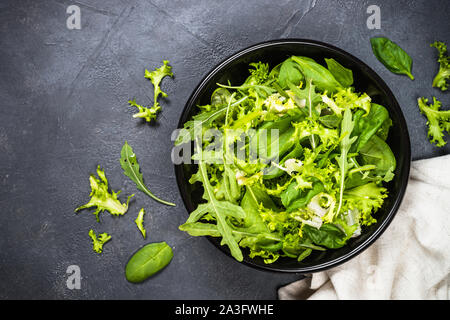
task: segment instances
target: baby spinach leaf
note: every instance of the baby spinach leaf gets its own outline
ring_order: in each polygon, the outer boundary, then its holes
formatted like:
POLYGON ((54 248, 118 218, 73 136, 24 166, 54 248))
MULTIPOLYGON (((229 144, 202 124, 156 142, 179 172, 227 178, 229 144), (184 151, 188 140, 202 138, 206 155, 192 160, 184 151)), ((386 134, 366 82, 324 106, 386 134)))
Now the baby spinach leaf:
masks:
POLYGON ((350 87, 353 83, 353 74, 352 70, 346 68, 334 59, 332 58, 329 59, 325 58, 325 61, 327 65, 328 69, 339 83, 344 87, 350 87))
POLYGON ((396 166, 396 161, 395 157, 387 143, 380 138, 376 135, 373 135, 361 149, 360 154, 362 161, 364 165, 371 164, 375 165, 377 167, 374 171, 377 175, 384 176, 388 174, 393 172, 396 166))
POLYGON ((131 257, 126 266, 125 272, 127 280, 134 283, 138 283, 143 281, 155 274, 167 266, 173 258, 173 252, 171 247, 165 242, 160 242, 158 243, 151 243, 146 245, 140 249, 131 257))
POLYGON ((305 78, 312 79, 313 84, 320 90, 325 91, 325 90, 331 93, 336 91, 338 88, 342 88, 342 86, 335 78, 330 71, 321 65, 310 58, 306 57, 293 56, 291 59, 297 63, 300 67, 301 71, 305 78))
POLYGON ((161 203, 171 206, 175 206, 175 204, 161 199, 157 197, 148 189, 144 183, 142 174, 140 171, 140 167, 135 154, 126 141, 121 151, 120 163, 125 175, 129 177, 136 185, 138 189, 146 194, 155 200, 161 203))
POLYGON ((293 181, 288 187, 281 195, 281 200, 287 211, 290 212, 296 209, 301 208, 306 206, 314 196, 324 191, 324 187, 322 183, 318 181, 314 182, 312 189, 307 190, 304 191, 298 188, 297 187, 297 182, 293 181))
POLYGON ((338 227, 334 225, 329 223, 325 223, 318 229, 305 224, 303 231, 307 237, 311 239, 313 243, 320 246, 324 246, 328 248, 339 248, 345 245, 349 237, 338 227))
MULTIPOLYGON (((358 117, 358 121, 355 125, 355 130, 354 135, 359 136, 354 146, 356 151, 359 151, 367 142, 373 135, 377 133, 382 126, 389 118, 389 114, 386 108, 382 106, 375 103, 371 103, 370 111, 368 115, 364 117, 358 117)), ((356 112, 359 113, 359 110, 356 112)))
POLYGON ((301 83, 300 82, 305 78, 300 70, 299 65, 291 59, 286 59, 281 65, 279 72, 278 78, 278 82, 283 89, 289 88, 288 87, 288 82, 290 82, 297 86, 301 83))
POLYGON ((371 44, 372 48, 374 54, 381 63, 388 69, 392 72, 398 74, 404 74, 408 76, 411 80, 414 80, 414 77, 411 73, 412 64, 412 60, 410 56, 399 46, 395 43, 389 39, 384 37, 375 37, 370 39, 371 44))

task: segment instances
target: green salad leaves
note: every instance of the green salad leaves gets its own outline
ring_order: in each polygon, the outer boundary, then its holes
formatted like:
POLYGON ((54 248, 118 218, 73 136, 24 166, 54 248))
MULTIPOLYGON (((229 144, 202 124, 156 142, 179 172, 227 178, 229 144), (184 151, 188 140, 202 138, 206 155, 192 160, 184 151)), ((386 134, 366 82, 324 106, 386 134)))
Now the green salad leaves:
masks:
POLYGON ((386 141, 392 121, 386 108, 373 102, 368 94, 355 91, 353 87, 353 73, 334 59, 325 59, 326 67, 310 58, 293 56, 270 69, 268 64, 260 62, 249 64, 249 77, 241 84, 218 84, 218 89, 214 91, 209 104, 198 106, 197 112, 185 124, 174 144, 179 146, 195 144, 195 151, 192 157, 198 168, 189 181, 194 188, 203 188, 203 200, 179 228, 193 236, 221 237, 221 245, 227 246, 235 259, 242 262, 245 250, 250 258, 259 258, 270 264, 283 256, 301 261, 315 252, 342 247, 353 237, 359 236, 366 226, 376 223, 376 212, 383 204, 388 192, 384 184, 393 179, 397 161, 386 141))

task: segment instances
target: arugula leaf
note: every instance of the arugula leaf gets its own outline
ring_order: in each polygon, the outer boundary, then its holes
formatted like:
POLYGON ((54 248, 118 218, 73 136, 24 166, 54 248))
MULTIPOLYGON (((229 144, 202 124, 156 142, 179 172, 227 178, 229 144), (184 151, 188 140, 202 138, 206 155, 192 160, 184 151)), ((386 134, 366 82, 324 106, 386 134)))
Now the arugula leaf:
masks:
POLYGON ((94 231, 91 229, 89 232, 89 236, 91 237, 93 244, 93 250, 98 253, 101 253, 103 250, 103 245, 111 239, 111 237, 109 234, 105 233, 99 234, 98 239, 94 231))
POLYGON ((412 64, 412 60, 410 56, 399 46, 395 43, 389 39, 384 37, 375 37, 370 39, 372 50, 377 59, 388 69, 392 72, 398 74, 404 74, 408 76, 411 80, 414 80, 414 77, 411 73, 412 64))
POLYGON ((447 53, 447 46, 442 42, 436 41, 429 46, 435 47, 439 53, 438 61, 440 66, 439 65, 439 70, 433 80, 432 86, 440 88, 442 91, 446 91, 448 87, 447 83, 450 79, 450 59, 447 53))
POLYGON ((140 167, 135 154, 132 149, 126 141, 122 148, 121 153, 120 163, 125 175, 129 177, 136 185, 138 189, 146 194, 155 200, 161 203, 171 206, 175 206, 175 204, 161 199, 157 197, 148 189, 144 183, 142 174, 140 171, 140 167))
POLYGON ((346 68, 334 59, 332 58, 329 59, 325 58, 325 61, 327 65, 328 69, 339 83, 344 87, 350 87, 353 83, 353 74, 352 70, 346 68))
POLYGON ((138 228, 142 234, 144 239, 146 238, 146 230, 143 224, 144 220, 145 211, 144 208, 141 208, 135 221, 136 224, 138 228))
POLYGON ((128 205, 130 198, 134 196, 134 194, 129 196, 126 204, 122 204, 118 199, 118 195, 119 195, 121 191, 117 192, 111 191, 111 194, 108 190, 108 182, 105 175, 103 170, 98 165, 97 170, 98 180, 92 173, 89 178, 91 189, 90 197, 91 196, 90 201, 86 204, 76 208, 75 212, 88 208, 95 207, 97 208, 94 214, 96 217, 97 221, 99 221, 99 213, 107 210, 112 215, 118 216, 126 213, 128 209, 128 205))
POLYGON ((152 83, 154 87, 154 99, 153 108, 155 108, 159 106, 159 104, 157 100, 160 95, 163 97, 167 97, 167 94, 161 90, 160 85, 161 82, 163 78, 167 76, 172 77, 173 77, 172 68, 169 64, 169 60, 164 60, 162 66, 150 72, 146 68, 144 77, 150 80, 152 83))
MULTIPOLYGON (((339 214, 342 206, 343 200, 343 196, 346 176, 349 169, 349 163, 347 158, 351 145, 355 142, 357 138, 356 136, 350 137, 354 127, 354 122, 352 119, 352 114, 349 108, 345 109, 343 118, 341 126, 341 141, 340 150, 341 152, 337 160, 340 170, 339 198, 339 203, 335 214, 339 214)), ((333 215, 328 216, 328 221, 331 222, 333 218, 333 215)))
MULTIPOLYGON (((190 215, 186 223, 196 222, 208 213, 212 215, 215 218, 218 232, 221 234, 222 238, 221 244, 228 246, 232 255, 236 260, 241 261, 243 260, 242 252, 239 247, 238 243, 233 235, 232 230, 227 219, 229 217, 233 217, 239 219, 245 218, 245 211, 239 206, 227 201, 220 201, 216 199, 214 192, 209 180, 205 163, 201 161, 199 161, 197 174, 193 175, 191 178, 191 182, 195 182, 197 181, 202 183, 204 190, 203 198, 208 202, 199 205, 190 215)), ((184 225, 183 225, 178 228, 183 231, 184 225)))
POLYGON ((444 131, 450 132, 450 110, 444 111, 440 109, 443 104, 434 97, 433 98, 433 103, 428 104, 428 99, 422 97, 418 99, 418 105, 421 113, 425 115, 427 119, 428 131, 428 137, 431 143, 439 147, 445 146, 446 142, 443 138, 444 136, 444 131))

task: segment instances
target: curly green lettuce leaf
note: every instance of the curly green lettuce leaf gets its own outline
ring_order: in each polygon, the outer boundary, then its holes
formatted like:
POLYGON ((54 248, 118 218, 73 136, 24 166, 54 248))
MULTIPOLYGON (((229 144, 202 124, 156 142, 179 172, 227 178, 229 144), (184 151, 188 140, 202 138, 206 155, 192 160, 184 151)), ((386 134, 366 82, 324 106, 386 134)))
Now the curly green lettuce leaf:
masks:
POLYGON ((167 97, 167 93, 163 92, 160 87, 160 84, 164 77, 168 76, 169 77, 173 77, 172 68, 169 64, 169 60, 164 60, 162 66, 152 71, 151 72, 146 69, 145 70, 145 78, 150 79, 154 87, 154 102, 153 106, 155 109, 158 105, 159 107, 159 102, 157 100, 160 95, 163 97, 167 97))
POLYGON ((442 91, 446 91, 448 88, 447 80, 448 82, 450 79, 450 59, 447 53, 447 46, 442 42, 436 41, 429 46, 435 47, 439 53, 438 61, 440 66, 438 72, 434 78, 432 84, 433 88, 434 87, 440 88, 442 91))
POLYGON ((130 198, 134 196, 134 194, 129 196, 126 203, 122 203, 118 200, 118 196, 121 191, 117 192, 111 191, 111 194, 108 190, 108 183, 107 179, 103 170, 98 166, 97 170, 97 174, 99 178, 96 178, 94 174, 91 174, 89 178, 91 189, 90 197, 91 196, 90 201, 86 204, 79 207, 75 209, 75 212, 88 208, 95 207, 97 208, 94 214, 96 217, 97 221, 99 221, 99 213, 104 211, 108 211, 112 215, 117 216, 124 215, 128 209, 128 205, 130 198))
POLYGON ((97 253, 101 253, 103 250, 103 245, 111 239, 111 237, 110 235, 106 233, 102 233, 98 235, 98 238, 95 233, 92 229, 89 232, 89 236, 91 237, 93 245, 93 250, 97 253))
POLYGON ((135 99, 131 100, 127 102, 132 106, 136 107, 138 109, 138 113, 133 114, 133 118, 141 118, 148 122, 150 122, 156 119, 157 115, 161 110, 161 107, 158 105, 151 107, 145 107, 136 103, 135 99))
POLYGON ((247 78, 246 83, 255 84, 263 84, 268 79, 269 73, 269 66, 267 63, 257 62, 255 63, 250 63, 249 66, 252 67, 249 71, 250 72, 250 76, 251 77, 247 78))
POLYGON ((352 210, 356 209, 360 211, 361 217, 361 223, 364 225, 370 225, 376 222, 376 218, 372 217, 372 213, 375 213, 383 204, 384 200, 387 196, 387 189, 374 183, 367 183, 369 184, 362 185, 349 190, 345 190, 344 194, 344 198, 346 202, 348 209, 352 210))
POLYGON ((146 230, 143 223, 144 223, 144 217, 145 213, 146 213, 144 208, 141 208, 136 219, 135 218, 135 222, 142 235, 145 240, 146 236, 146 230))
POLYGON ((446 142, 443 137, 444 137, 444 131, 450 132, 450 110, 444 111, 440 109, 443 104, 434 97, 433 98, 433 103, 428 104, 428 99, 422 97, 418 99, 418 105, 421 113, 425 115, 427 119, 428 131, 428 137, 431 143, 439 147, 445 146, 446 142))

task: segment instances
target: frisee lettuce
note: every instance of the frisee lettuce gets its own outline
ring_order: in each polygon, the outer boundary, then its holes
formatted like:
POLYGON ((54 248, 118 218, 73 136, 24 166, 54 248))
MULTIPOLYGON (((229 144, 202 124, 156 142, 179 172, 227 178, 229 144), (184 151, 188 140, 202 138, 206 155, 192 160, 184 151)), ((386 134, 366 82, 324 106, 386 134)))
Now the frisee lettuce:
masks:
POLYGON ((128 101, 129 105, 137 108, 139 112, 133 115, 134 118, 142 118, 147 122, 151 122, 156 119, 157 115, 161 111, 161 107, 158 101, 159 96, 164 97, 169 96, 163 90, 162 92, 160 85, 163 78, 168 77, 173 77, 172 67, 169 64, 169 60, 164 60, 162 66, 152 71, 145 69, 145 73, 144 77, 148 79, 152 82, 154 88, 153 93, 153 107, 146 107, 139 104, 133 99, 128 101))
POLYGON ((146 230, 144 226, 144 217, 145 213, 146 213, 144 208, 141 208, 136 219, 135 218, 135 222, 142 235, 145 240, 146 237, 146 230))
POLYGON ((97 221, 99 221, 99 214, 104 211, 108 211, 111 215, 118 216, 124 215, 128 209, 128 205, 130 198, 134 196, 134 194, 129 196, 126 203, 121 203, 118 198, 118 196, 122 191, 115 192, 111 190, 111 192, 108 191, 108 182, 104 172, 99 165, 97 171, 98 178, 96 178, 94 174, 91 174, 89 178, 91 188, 91 192, 90 194, 91 198, 89 202, 84 205, 80 206, 75 209, 75 212, 92 207, 96 207, 96 210, 93 212, 96 217, 97 221))
POLYGON ((445 111, 441 109, 442 103, 434 97, 432 103, 428 104, 428 99, 422 97, 418 99, 418 105, 421 113, 425 115, 427 119, 428 131, 428 137, 431 143, 439 147, 445 146, 446 142, 444 139, 444 132, 450 133, 450 110, 445 111))
POLYGON ((434 47, 438 50, 439 55, 438 56, 439 69, 433 80, 432 85, 434 87, 440 88, 442 91, 446 91, 448 87, 447 83, 450 79, 450 59, 447 52, 447 46, 442 42, 436 41, 429 46, 434 47))
POLYGON ((102 253, 103 249, 103 245, 111 239, 111 237, 110 235, 106 233, 102 233, 97 236, 95 232, 91 229, 89 232, 89 235, 92 241, 93 245, 93 250, 97 253, 102 253))

